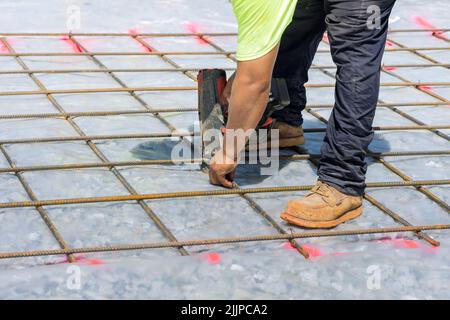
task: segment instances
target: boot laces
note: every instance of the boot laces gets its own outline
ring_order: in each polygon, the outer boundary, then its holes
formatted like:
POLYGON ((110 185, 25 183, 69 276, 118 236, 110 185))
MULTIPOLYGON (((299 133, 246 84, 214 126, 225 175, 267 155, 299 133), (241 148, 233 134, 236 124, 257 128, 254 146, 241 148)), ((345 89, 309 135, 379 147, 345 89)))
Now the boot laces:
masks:
POLYGON ((320 182, 313 187, 308 195, 309 196, 316 194, 321 196, 324 201, 329 204, 333 204, 334 203, 333 199, 333 194, 330 187, 327 184, 320 182))

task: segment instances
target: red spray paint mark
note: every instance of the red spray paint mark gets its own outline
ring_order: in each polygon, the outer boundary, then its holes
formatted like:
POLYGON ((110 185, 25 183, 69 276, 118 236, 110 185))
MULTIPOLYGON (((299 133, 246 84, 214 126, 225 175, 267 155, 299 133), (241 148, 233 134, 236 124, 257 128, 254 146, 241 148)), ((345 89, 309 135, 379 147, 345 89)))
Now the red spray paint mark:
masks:
POLYGON ((396 67, 392 67, 386 66, 388 67, 383 67, 384 70, 389 71, 393 71, 397 69, 396 67))
MULTIPOLYGON (((63 258, 63 259, 56 260, 55 262, 51 262, 46 264, 47 265, 64 264, 69 263, 69 262, 67 258, 63 258)), ((73 256, 76 262, 80 260, 85 258, 86 257, 82 254, 77 254, 73 256)))
POLYGON ((386 40, 386 46, 390 47, 394 46, 394 43, 390 42, 392 41, 386 40))
MULTIPOLYGON (((417 241, 408 239, 400 238, 395 238, 385 237, 380 239, 376 240, 377 243, 390 244, 394 246, 395 248, 400 249, 417 249, 422 248, 422 249, 426 248, 422 246, 422 244, 417 241)), ((425 249, 426 252, 429 249, 425 249)))
POLYGON ((350 253, 348 252, 334 252, 336 253, 331 253, 332 256, 343 256, 350 255, 350 253))
MULTIPOLYGON (((318 248, 310 245, 304 244, 300 247, 308 253, 310 258, 313 258, 322 256, 326 255, 318 248)), ((283 248, 290 250, 296 251, 297 249, 289 242, 287 242, 283 244, 283 248)))
POLYGON ((401 239, 397 239, 393 240, 393 243, 396 248, 407 249, 416 249, 421 247, 421 244, 413 240, 401 239))
POLYGON ((329 44, 329 40, 327 32, 324 32, 322 39, 322 41, 328 44, 329 44))
POLYGON ((424 91, 431 91, 429 92, 433 91, 433 88, 430 86, 418 86, 418 88, 424 91))
POLYGON ((221 255, 218 253, 210 252, 212 253, 206 253, 205 256, 204 256, 207 262, 214 265, 219 264, 221 261, 221 255))
MULTIPOLYGON (((144 45, 135 38, 133 36, 133 40, 137 43, 138 43, 140 47, 144 50, 144 52, 150 53, 153 52, 152 49, 144 45)), ((130 35, 137 35, 139 34, 139 30, 136 28, 131 28, 133 29, 129 29, 128 31, 130 35)), ((148 41, 147 39, 146 41, 148 41)))
POLYGON ((99 259, 81 259, 83 260, 78 260, 76 261, 82 264, 93 265, 102 265, 106 263, 103 260, 99 259))
MULTIPOLYGON (((0 53, 5 53, 3 54, 11 53, 8 47, 2 42, 0 42, 0 53)), ((9 43, 7 39, 5 37, 4 41, 5 39, 5 42, 9 43)))
POLYGON ((287 242, 283 244, 283 248, 284 248, 288 250, 296 250, 296 248, 291 244, 293 243, 287 242))
POLYGON ((425 250, 425 252, 432 254, 437 254, 440 249, 439 247, 435 246, 430 246, 432 247, 427 247, 425 250))
POLYGON ((103 260, 94 258, 88 258, 84 255, 80 255, 82 254, 75 256, 76 262, 80 264, 95 265, 101 265, 106 263, 103 260))
POLYGON ((64 36, 59 39, 61 40, 68 44, 71 48, 73 52, 78 53, 82 53, 83 51, 83 50, 74 40, 67 36, 64 36))
MULTIPOLYGON (((200 34, 200 26, 198 23, 192 22, 188 22, 184 24, 185 29, 192 34, 200 34)), ((196 35, 198 36, 195 36, 197 43, 201 44, 202 45, 208 45, 208 42, 200 36, 196 35)))
POLYGON ((300 246, 303 249, 308 253, 310 258, 314 258, 319 257, 324 255, 324 254, 319 248, 311 246, 311 245, 304 244, 300 246))
POLYGON ((412 19, 413 23, 414 22, 421 27, 425 29, 431 29, 432 31, 431 35, 437 38, 445 40, 449 40, 449 38, 445 36, 443 31, 437 30, 439 29, 424 18, 420 16, 413 16, 412 19))
MULTIPOLYGON (((75 260, 75 263, 79 264, 94 265, 102 265, 106 262, 100 259, 90 258, 86 258, 84 255, 80 254, 74 256, 75 260)), ((48 263, 46 264, 48 265, 65 264, 70 262, 66 259, 68 258, 63 258, 65 259, 58 260, 54 262, 48 263)))
POLYGON ((16 44, 24 41, 24 39, 20 38, 7 38, 5 37, 3 38, 5 43, 4 44, 2 40, 0 43, 0 54, 2 53, 9 54, 7 53, 12 53, 8 47, 8 46, 14 48, 14 47, 16 44))
POLYGON ((136 28, 132 28, 128 30, 128 33, 131 35, 135 35, 139 34, 138 29, 136 28))

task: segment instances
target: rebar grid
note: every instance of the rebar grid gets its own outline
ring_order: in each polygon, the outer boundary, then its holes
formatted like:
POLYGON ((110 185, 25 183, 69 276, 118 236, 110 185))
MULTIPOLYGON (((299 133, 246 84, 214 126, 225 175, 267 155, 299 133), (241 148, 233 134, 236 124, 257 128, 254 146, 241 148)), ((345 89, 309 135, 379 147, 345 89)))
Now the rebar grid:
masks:
MULTIPOLYGON (((393 232, 413 232, 420 238, 435 246, 440 244, 422 230, 450 229, 450 225, 415 226, 371 196, 366 194, 364 198, 403 227, 363 229, 345 231, 323 231, 292 234, 269 216, 249 195, 253 193, 299 191, 309 190, 312 186, 308 185, 283 187, 253 188, 238 188, 227 190, 177 192, 164 193, 139 194, 116 168, 121 166, 162 165, 190 162, 200 164, 204 159, 193 159, 189 161, 161 160, 119 161, 109 161, 92 140, 142 139, 172 137, 183 139, 188 136, 193 136, 194 132, 180 132, 161 116, 160 113, 181 112, 194 112, 197 108, 152 108, 136 94, 136 92, 157 91, 175 91, 196 90, 196 86, 164 87, 129 87, 115 74, 122 72, 180 72, 195 82, 196 78, 192 73, 200 68, 183 68, 168 56, 198 56, 221 55, 236 63, 234 52, 223 50, 210 37, 237 36, 233 33, 173 34, 125 34, 103 33, 80 34, 46 33, 8 33, 1 36, 0 40, 9 51, 0 55, 14 57, 23 70, 2 70, 0 74, 27 74, 39 88, 39 90, 0 92, 0 96, 13 95, 18 96, 44 94, 58 111, 54 113, 12 114, 0 115, 0 119, 27 119, 60 118, 65 119, 80 136, 64 137, 9 139, 0 140, 0 150, 10 164, 10 168, 0 168, 0 173, 11 173, 15 174, 28 194, 30 201, 0 203, 0 208, 27 207, 35 207, 60 245, 61 249, 0 253, 0 258, 11 258, 50 255, 67 254, 69 262, 75 261, 73 254, 84 252, 97 252, 131 250, 158 248, 177 248, 182 255, 189 254, 183 247, 211 244, 272 240, 289 240, 303 256, 309 256, 294 239, 311 237, 336 236, 393 232), (92 247, 86 248, 70 248, 54 225, 43 206, 124 201, 136 201, 170 242, 129 245, 92 247), (148 206, 144 200, 204 196, 218 196, 231 194, 238 195, 245 199, 252 209, 277 230, 278 234, 272 235, 179 241, 148 206), (78 169, 85 168, 108 168, 128 191, 131 195, 83 198, 38 200, 21 173, 30 171, 78 169), (27 166, 16 166, 3 146, 7 144, 56 142, 57 141, 85 141, 100 161, 96 163, 80 163, 57 165, 27 166), (93 117, 123 115, 132 114, 151 114, 165 125, 172 133, 160 133, 125 135, 86 135, 73 120, 77 117, 93 117), (74 93, 125 92, 134 98, 146 110, 121 110, 82 112, 66 112, 53 96, 57 94, 74 93), (119 84, 119 88, 48 90, 35 74, 65 73, 106 73, 119 84), (66 36, 83 52, 69 53, 35 53, 29 52, 17 53, 5 38, 17 36, 37 37, 50 36, 66 36), (89 52, 75 37, 79 36, 127 37, 145 47, 148 52, 89 52), (28 56, 78 56, 88 56, 100 69, 32 69, 20 58, 28 56), (152 37, 197 37, 213 48, 214 52, 159 51, 144 39, 152 37), (95 56, 133 56, 149 55, 158 57, 168 64, 169 68, 108 68, 95 56)), ((449 142, 449 136, 438 129, 450 129, 450 125, 428 125, 395 107, 404 106, 438 106, 450 104, 448 99, 426 89, 422 86, 450 86, 450 82, 424 82, 410 81, 398 75, 389 68, 427 67, 443 67, 449 69, 449 64, 438 62, 421 51, 450 50, 450 47, 408 47, 396 41, 388 39, 398 47, 385 50, 409 52, 428 60, 431 64, 399 64, 383 65, 383 71, 397 78, 400 82, 381 83, 382 87, 411 87, 440 101, 391 103, 379 101, 378 107, 386 107, 416 124, 407 126, 386 126, 374 127, 374 130, 428 130, 449 142)), ((425 180, 415 181, 385 159, 390 156, 433 155, 449 155, 450 149, 430 151, 386 152, 378 153, 371 151, 369 155, 403 180, 398 182, 387 182, 367 183, 368 188, 412 186, 450 213, 449 205, 425 187, 431 185, 450 185, 450 180, 425 180)), ((305 154, 302 150, 294 148, 299 154, 281 157, 282 160, 308 160, 315 165, 319 155, 305 154)), ((330 104, 308 105, 306 111, 326 124, 326 120, 313 110, 317 108, 333 108, 330 104)), ((313 65, 312 69, 316 69, 332 77, 328 69, 335 69, 333 65, 313 65)), ((436 32, 436 30, 415 29, 405 30, 390 30, 390 33, 421 32, 436 32)), ((310 84, 305 86, 311 88, 335 87, 331 84, 310 84)), ((304 132, 324 132, 324 128, 307 128, 304 132)), ((326 48, 317 52, 330 52, 326 48)), ((450 29, 438 29, 447 33, 450 29)), ((231 72, 235 68, 224 68, 231 72)))
MULTIPOLYGON (((137 202, 162 233, 165 236, 172 241, 178 241, 170 231, 161 221, 147 204, 141 200, 137 202)), ((109 169, 130 194, 138 194, 135 190, 114 166, 110 166, 109 169)), ((97 157, 103 162, 107 162, 109 161, 106 157, 89 138, 84 140, 97 157)), ((76 132, 82 137, 86 138, 86 136, 82 129, 70 118, 64 118, 76 132)), ((51 94, 47 94, 47 97, 53 106, 60 112, 66 112, 51 94)), ((39 80, 35 75, 30 73, 28 74, 33 81, 38 85, 41 90, 45 90, 45 86, 39 80)), ((18 55, 15 59, 25 71, 28 67, 18 55)), ((14 52, 14 50, 4 38, 0 38, 3 44, 10 52, 14 52)), ((187 251, 181 247, 177 247, 181 255, 188 255, 187 251)), ((69 257, 69 262, 75 261, 73 257, 69 257)), ((34 196, 31 200, 36 200, 34 196)), ((47 216, 48 220, 50 221, 48 214, 47 216)), ((96 59, 93 56, 92 59, 96 59)), ((16 173, 17 176, 20 173, 16 173)), ((36 208, 40 208, 37 205, 36 208)), ((65 250, 68 247, 64 247, 65 250)), ((59 243, 59 238, 57 238, 59 243)))

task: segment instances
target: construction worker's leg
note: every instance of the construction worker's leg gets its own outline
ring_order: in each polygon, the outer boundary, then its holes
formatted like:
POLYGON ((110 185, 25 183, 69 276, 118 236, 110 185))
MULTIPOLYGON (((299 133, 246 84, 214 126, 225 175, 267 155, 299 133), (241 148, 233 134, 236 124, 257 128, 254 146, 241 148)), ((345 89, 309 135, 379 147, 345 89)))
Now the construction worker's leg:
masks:
POLYGON ((324 142, 322 146, 318 172, 320 180, 326 182, 345 194, 354 195, 360 195, 364 193, 367 166, 365 159, 367 148, 373 137, 372 127, 379 91, 381 61, 385 46, 389 15, 396 0, 325 0, 326 20, 328 36, 330 42, 333 59, 337 67, 335 97, 335 105, 330 117, 324 142))
POLYGON ((318 46, 325 30, 325 16, 323 6, 323 0, 299 0, 296 7, 293 19, 283 34, 277 59, 274 70, 274 77, 285 78, 288 86, 291 102, 290 106, 286 107, 282 110, 274 113, 272 116, 278 120, 294 126, 300 126, 303 122, 301 114, 306 104, 306 94, 304 85, 308 80, 308 70, 311 64, 318 46))

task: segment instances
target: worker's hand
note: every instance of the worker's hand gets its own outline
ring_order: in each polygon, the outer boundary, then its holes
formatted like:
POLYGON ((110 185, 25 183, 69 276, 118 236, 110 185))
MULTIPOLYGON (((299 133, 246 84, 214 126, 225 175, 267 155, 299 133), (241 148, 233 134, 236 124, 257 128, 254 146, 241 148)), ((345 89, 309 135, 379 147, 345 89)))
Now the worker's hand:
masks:
POLYGON ((228 80, 223 92, 223 96, 229 104, 230 101, 231 95, 231 93, 232 85, 235 77, 235 73, 233 73, 228 80))
POLYGON ((228 188, 232 188, 235 172, 237 165, 236 161, 226 156, 222 150, 220 150, 214 156, 211 161, 209 172, 209 180, 211 184, 216 185, 221 185, 228 188))

